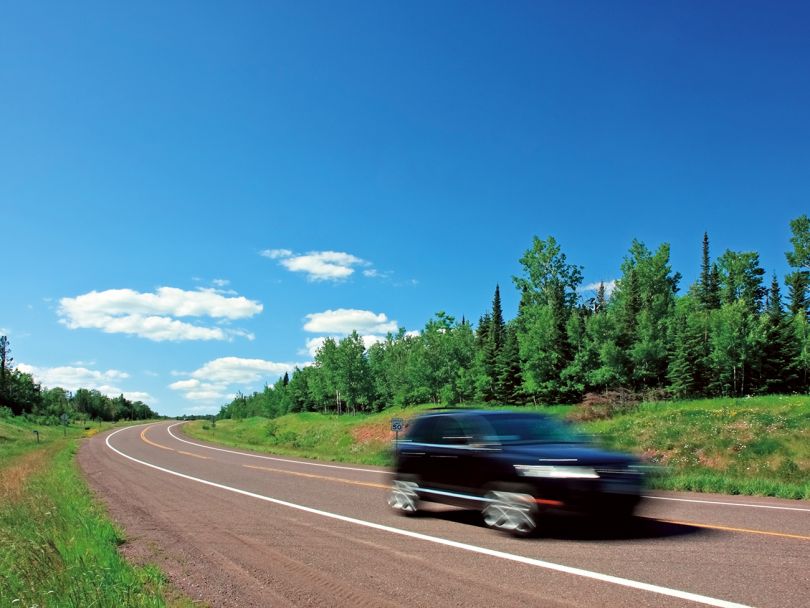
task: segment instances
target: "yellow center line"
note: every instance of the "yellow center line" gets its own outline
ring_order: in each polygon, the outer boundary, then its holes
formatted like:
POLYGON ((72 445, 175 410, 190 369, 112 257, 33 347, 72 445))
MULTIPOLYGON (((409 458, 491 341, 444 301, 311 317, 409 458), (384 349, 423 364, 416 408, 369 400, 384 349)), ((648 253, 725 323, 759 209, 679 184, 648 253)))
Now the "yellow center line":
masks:
POLYGON ((147 443, 151 445, 162 449, 171 451, 175 451, 174 449, 154 442, 146 437, 146 431, 153 427, 152 426, 144 428, 140 435, 142 440, 147 443))
POLYGON ((309 478, 318 479, 329 481, 375 488, 382 489, 389 489, 390 485, 356 481, 299 472, 295 472, 282 469, 243 464, 242 466, 246 468, 268 471, 309 478))
POLYGON ((175 448, 168 447, 155 442, 146 437, 146 431, 153 427, 150 426, 143 429, 140 435, 142 440, 147 443, 155 447, 166 450, 171 451, 175 451, 179 453, 184 455, 191 456, 202 459, 209 459, 209 457, 184 451, 173 449, 175 448))
POLYGON ((197 454, 189 452, 178 450, 177 449, 178 453, 202 459, 209 459, 210 457, 197 454))
POLYGON ((760 530, 725 526, 710 524, 704 524, 687 521, 681 521, 661 519, 655 518, 655 521, 666 523, 688 526, 710 529, 714 529, 728 531, 762 535, 810 541, 810 536, 769 531, 760 530))

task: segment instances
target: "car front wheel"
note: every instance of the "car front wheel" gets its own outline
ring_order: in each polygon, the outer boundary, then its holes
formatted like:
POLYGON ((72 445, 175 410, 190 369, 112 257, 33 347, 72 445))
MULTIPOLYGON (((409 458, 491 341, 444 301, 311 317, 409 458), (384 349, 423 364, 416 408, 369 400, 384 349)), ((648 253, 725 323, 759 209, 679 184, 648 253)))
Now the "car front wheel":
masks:
POLYGON ((532 495, 505 491, 490 491, 485 496, 486 503, 482 511, 483 520, 488 527, 510 533, 515 536, 524 537, 532 536, 537 530, 538 511, 537 504, 532 495))
POLYGON ((396 511, 405 515, 411 515, 416 513, 419 509, 420 502, 416 491, 419 485, 413 481, 394 480, 393 484, 389 493, 387 501, 389 506, 396 511))

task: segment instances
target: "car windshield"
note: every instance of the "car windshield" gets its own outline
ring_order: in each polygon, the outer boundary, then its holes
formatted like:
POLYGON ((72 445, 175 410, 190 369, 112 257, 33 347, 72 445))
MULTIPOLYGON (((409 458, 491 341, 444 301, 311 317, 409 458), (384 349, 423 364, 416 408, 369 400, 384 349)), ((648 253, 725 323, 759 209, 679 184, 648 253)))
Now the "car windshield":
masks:
POLYGON ((505 444, 522 443, 586 443, 586 438, 569 425, 545 416, 516 413, 485 417, 494 432, 481 438, 486 442, 493 442, 505 444))

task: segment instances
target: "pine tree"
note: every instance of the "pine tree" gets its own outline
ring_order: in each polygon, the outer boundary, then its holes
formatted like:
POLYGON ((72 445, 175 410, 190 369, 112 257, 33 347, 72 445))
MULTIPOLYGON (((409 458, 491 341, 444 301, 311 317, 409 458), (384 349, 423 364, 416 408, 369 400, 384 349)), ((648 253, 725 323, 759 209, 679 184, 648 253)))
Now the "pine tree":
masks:
POLYGON ((503 347, 499 354, 497 364, 497 400, 502 403, 515 404, 522 402, 519 348, 516 329, 513 323, 505 327, 503 347))
POLYGON ((499 366, 499 358, 503 347, 505 336, 505 325, 502 311, 499 285, 496 284, 492 305, 491 313, 487 314, 486 336, 481 345, 483 352, 483 366, 486 379, 479 388, 482 398, 486 401, 492 401, 498 399, 499 366))
POLYGON ((784 392, 794 385, 797 379, 795 370, 796 360, 798 354, 792 327, 782 307, 779 283, 774 274, 768 296, 766 309, 760 320, 762 327, 762 343, 761 358, 759 364, 759 392, 766 393, 784 392))
POLYGON ((498 283, 493 296, 490 333, 490 339, 494 345, 495 350, 499 352, 503 344, 505 329, 505 325, 502 312, 500 292, 498 283))
POLYGON ((702 260, 697 292, 699 302, 704 309, 709 310, 714 310, 720 307, 721 301, 719 289, 719 271, 716 264, 710 262, 710 256, 708 233, 704 232, 702 248, 702 260))
POLYGON ((798 270, 787 275, 785 279, 787 285, 789 289, 789 301, 790 299, 789 309, 792 316, 802 313, 806 316, 810 313, 810 300, 808 297, 808 287, 810 287, 810 272, 802 270, 798 270))

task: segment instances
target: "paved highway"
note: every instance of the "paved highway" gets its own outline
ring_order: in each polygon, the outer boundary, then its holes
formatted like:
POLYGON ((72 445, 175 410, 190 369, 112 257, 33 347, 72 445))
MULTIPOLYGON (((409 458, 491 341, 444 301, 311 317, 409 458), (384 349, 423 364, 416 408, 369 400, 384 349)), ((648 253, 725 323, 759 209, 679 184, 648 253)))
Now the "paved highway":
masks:
POLYGON ((181 423, 167 422, 122 429, 93 437, 81 449, 78 461, 94 488, 127 532, 126 554, 135 561, 157 563, 183 592, 212 606, 492 606, 747 606, 804 608, 810 605, 810 502, 681 493, 657 493, 647 498, 631 526, 608 530, 579 517, 548 517, 539 539, 519 540, 484 528, 475 513, 436 506, 428 514, 407 518, 390 512, 385 503, 386 470, 255 454, 208 444, 183 436, 181 423))

